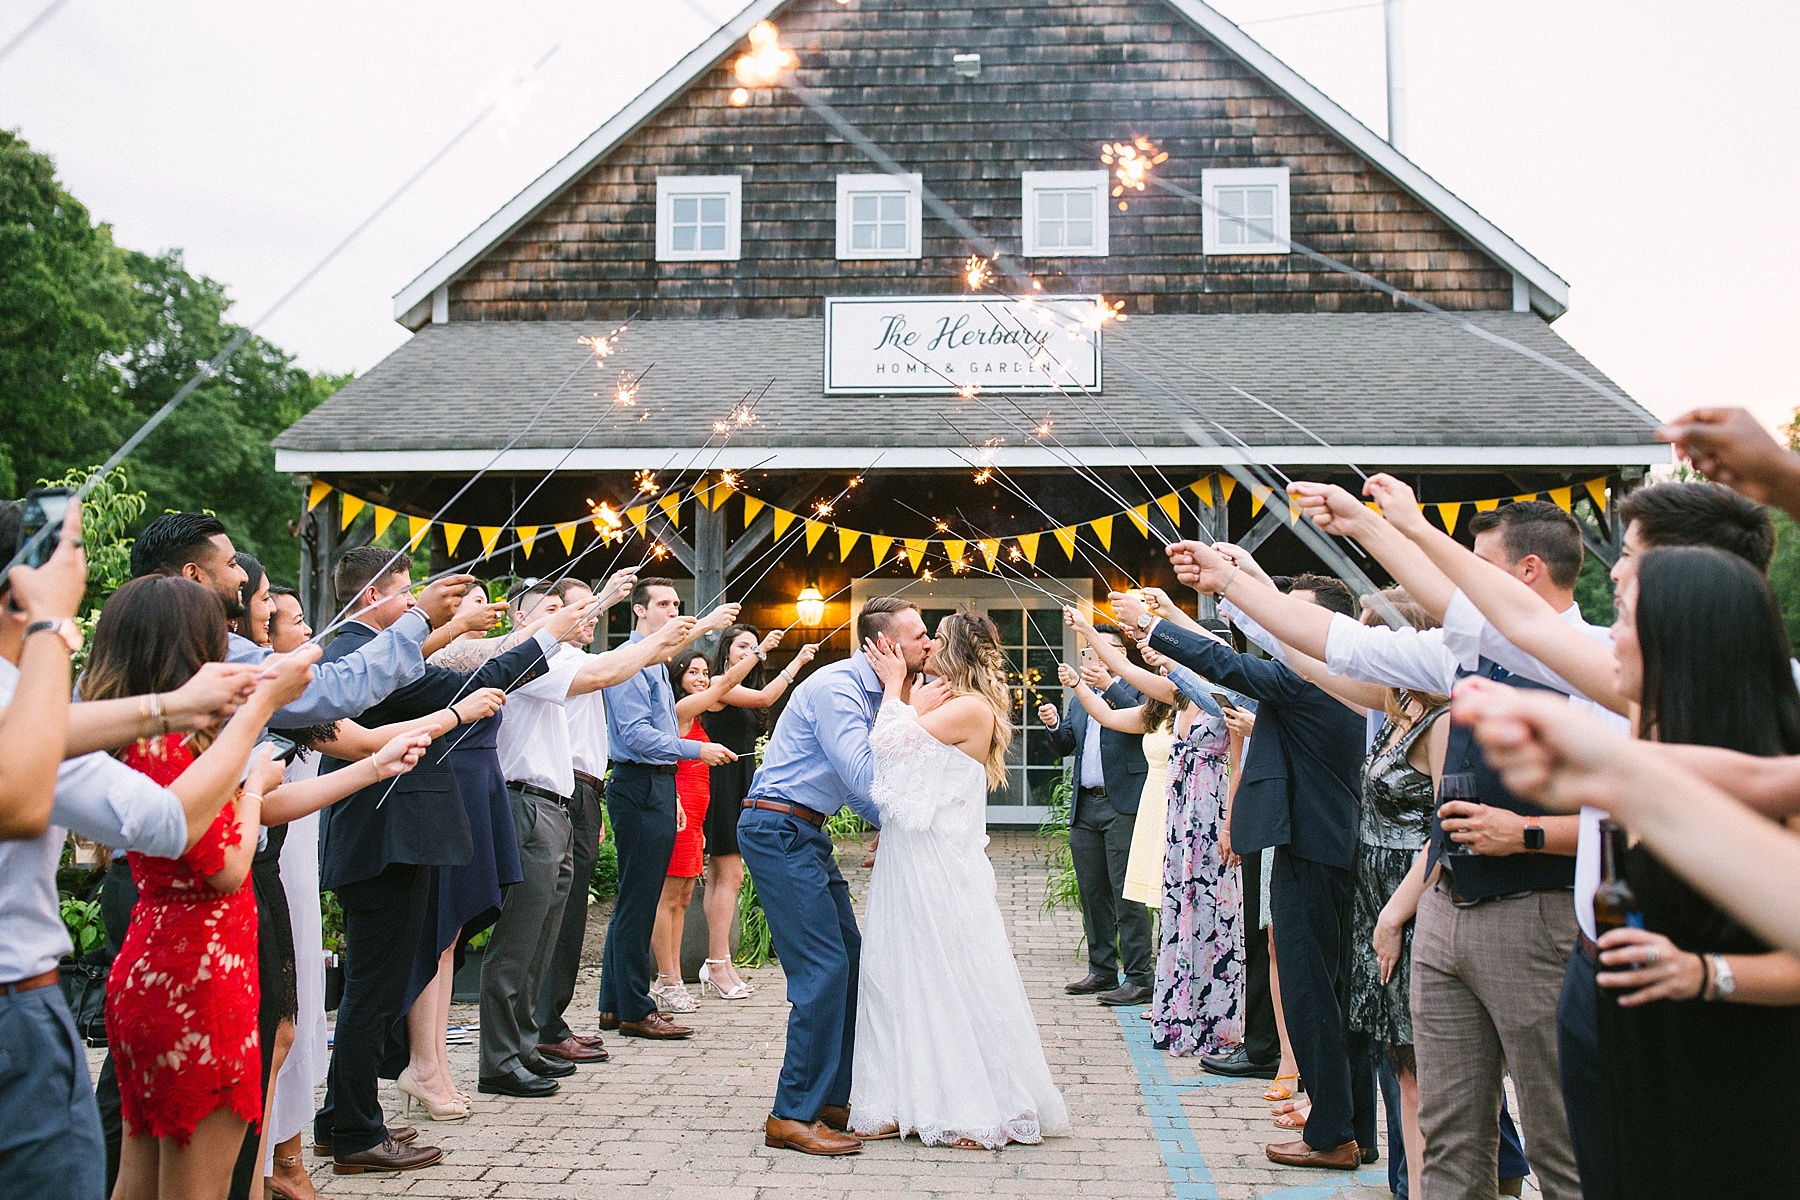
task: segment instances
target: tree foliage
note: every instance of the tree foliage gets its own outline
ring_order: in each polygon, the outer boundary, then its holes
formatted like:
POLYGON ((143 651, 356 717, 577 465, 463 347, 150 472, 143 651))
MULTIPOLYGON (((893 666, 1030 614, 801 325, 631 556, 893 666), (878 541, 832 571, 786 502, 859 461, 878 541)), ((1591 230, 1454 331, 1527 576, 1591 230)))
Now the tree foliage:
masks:
MULTIPOLYGON (((0 131, 0 395, 0 495, 17 495, 34 483, 98 464, 240 330, 226 318, 230 302, 222 283, 188 273, 179 250, 153 255, 123 249, 56 180, 53 163, 12 132, 0 131)), ((300 550, 288 527, 299 508, 293 483, 275 472, 271 438, 334 392, 348 378, 312 374, 294 366, 291 355, 254 336, 137 450, 129 463, 133 480, 143 489, 149 518, 172 509, 211 509, 227 524, 236 546, 260 557, 278 578, 293 579, 300 550)))

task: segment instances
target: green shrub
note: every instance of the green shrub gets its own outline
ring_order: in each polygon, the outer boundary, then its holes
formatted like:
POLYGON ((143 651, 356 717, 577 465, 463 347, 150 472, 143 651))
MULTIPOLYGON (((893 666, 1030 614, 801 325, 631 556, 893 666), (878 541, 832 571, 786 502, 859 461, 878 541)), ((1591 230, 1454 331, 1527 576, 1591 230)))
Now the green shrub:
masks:
POLYGON ((1065 771, 1052 787, 1050 811, 1038 828, 1038 833, 1045 843, 1047 868, 1046 890, 1042 908, 1046 914, 1058 908, 1078 908, 1080 897, 1069 844, 1069 829, 1072 818, 1074 790, 1070 771, 1065 771))
POLYGON ((609 837, 600 844, 594 871, 589 883, 589 894, 596 903, 612 899, 617 896, 619 871, 616 842, 609 837))
POLYGON ((738 900, 738 913, 740 928, 740 939, 736 959, 738 965, 748 967, 760 967, 776 959, 772 938, 754 881, 746 868, 738 900))

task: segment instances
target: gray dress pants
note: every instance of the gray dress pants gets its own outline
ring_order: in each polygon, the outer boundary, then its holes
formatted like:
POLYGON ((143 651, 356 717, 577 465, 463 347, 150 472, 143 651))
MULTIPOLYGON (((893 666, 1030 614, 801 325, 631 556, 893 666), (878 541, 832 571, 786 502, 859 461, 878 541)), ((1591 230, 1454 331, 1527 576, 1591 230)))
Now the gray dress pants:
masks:
POLYGON ((536 1008, 573 878, 571 822, 562 803, 523 792, 510 783, 507 790, 512 807, 523 879, 506 889, 500 915, 493 928, 483 962, 480 1007, 480 1078, 506 1075, 537 1057, 534 1049, 539 1042, 536 1008))
POLYGON ((578 776, 569 810, 573 841, 573 864, 571 884, 563 908, 549 966, 537 1000, 536 1023, 541 1044, 556 1044, 573 1036, 565 1016, 576 986, 587 926, 589 889, 598 856, 602 827, 602 791, 578 776))
POLYGON ((1070 832, 1070 850, 1079 888, 1091 972, 1111 977, 1122 970, 1129 985, 1148 987, 1153 984, 1152 919, 1146 906, 1123 898, 1122 892, 1137 814, 1119 813, 1105 795, 1083 790, 1078 792, 1070 832))

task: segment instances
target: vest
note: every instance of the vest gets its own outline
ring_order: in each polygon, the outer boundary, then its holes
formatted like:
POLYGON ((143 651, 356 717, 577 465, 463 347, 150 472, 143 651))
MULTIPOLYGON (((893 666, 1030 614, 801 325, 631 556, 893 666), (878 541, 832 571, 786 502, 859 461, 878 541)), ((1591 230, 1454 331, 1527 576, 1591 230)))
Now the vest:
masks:
MULTIPOLYGON (((1450 840, 1434 810, 1430 839, 1429 867, 1441 859, 1458 895, 1473 900, 1538 890, 1573 889, 1576 859, 1571 855, 1531 853, 1497 856, 1448 854, 1450 840)), ((1469 726, 1458 724, 1452 725, 1446 751, 1445 772, 1469 772, 1475 775, 1478 799, 1482 804, 1531 816, 1552 815, 1547 810, 1510 792, 1486 759, 1469 726)), ((1477 672, 1459 672, 1460 678, 1474 674, 1516 687, 1556 691, 1511 674, 1484 657, 1477 672)))

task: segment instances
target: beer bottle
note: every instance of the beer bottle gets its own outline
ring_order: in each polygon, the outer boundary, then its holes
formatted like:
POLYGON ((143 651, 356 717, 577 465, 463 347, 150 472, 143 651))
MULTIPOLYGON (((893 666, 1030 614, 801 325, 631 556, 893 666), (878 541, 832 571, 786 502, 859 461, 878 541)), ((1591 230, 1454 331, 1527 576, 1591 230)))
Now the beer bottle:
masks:
POLYGON ((1643 919, 1636 894, 1624 877, 1623 869, 1627 843, 1626 831, 1610 819, 1603 819, 1600 824, 1602 844, 1601 878, 1594 897, 1594 913, 1597 932, 1603 934, 1611 929, 1627 927, 1643 928, 1643 919))

